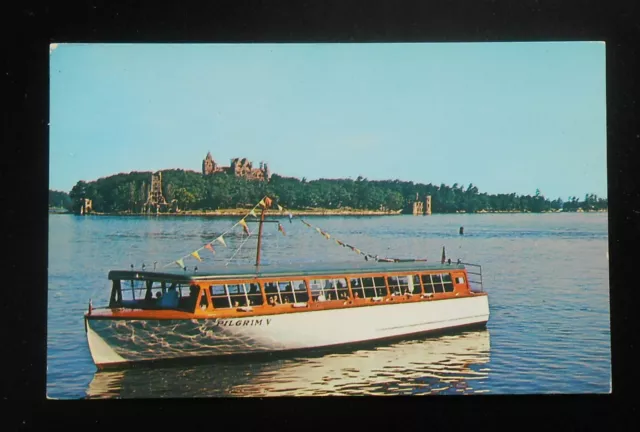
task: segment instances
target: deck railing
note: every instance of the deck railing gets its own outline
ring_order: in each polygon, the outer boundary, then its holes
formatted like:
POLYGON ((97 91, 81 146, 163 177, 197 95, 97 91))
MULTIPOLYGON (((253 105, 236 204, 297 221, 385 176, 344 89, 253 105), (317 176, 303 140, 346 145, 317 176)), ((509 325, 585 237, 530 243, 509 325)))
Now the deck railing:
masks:
POLYGON ((467 269, 468 278, 470 285, 471 290, 474 291, 474 287, 476 291, 484 292, 483 285, 482 270, 482 266, 477 264, 465 263, 460 263, 466 266, 471 267, 471 269, 467 269))

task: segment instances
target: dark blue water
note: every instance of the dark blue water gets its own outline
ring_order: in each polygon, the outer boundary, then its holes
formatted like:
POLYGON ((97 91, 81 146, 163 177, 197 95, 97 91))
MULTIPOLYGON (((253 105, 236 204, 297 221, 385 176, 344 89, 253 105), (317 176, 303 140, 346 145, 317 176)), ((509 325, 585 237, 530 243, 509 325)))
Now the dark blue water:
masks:
MULTIPOLYGON (((107 301, 109 293, 107 274, 112 268, 167 266, 177 268, 173 261, 203 246, 230 228, 238 218, 116 217, 49 215, 49 257, 47 395, 52 398, 240 396, 305 395, 608 393, 611 388, 607 213, 505 214, 361 217, 311 217, 306 220, 331 234, 331 241, 297 221, 281 220, 287 236, 278 232, 275 225, 266 225, 263 246, 263 262, 304 261, 361 261, 364 257, 335 243, 334 237, 372 255, 440 259, 442 246, 446 246, 447 257, 483 265, 484 288, 489 294, 491 316, 486 330, 342 350, 329 354, 245 362, 222 363, 97 373, 86 344, 82 317, 91 298, 96 307, 107 301), (465 236, 458 235, 459 226, 465 226, 465 236)), ((205 262, 186 257, 185 264, 203 269, 227 264, 255 260, 255 238, 243 236, 241 226, 224 236, 228 247, 215 243, 216 255, 205 249, 200 252, 205 262)))

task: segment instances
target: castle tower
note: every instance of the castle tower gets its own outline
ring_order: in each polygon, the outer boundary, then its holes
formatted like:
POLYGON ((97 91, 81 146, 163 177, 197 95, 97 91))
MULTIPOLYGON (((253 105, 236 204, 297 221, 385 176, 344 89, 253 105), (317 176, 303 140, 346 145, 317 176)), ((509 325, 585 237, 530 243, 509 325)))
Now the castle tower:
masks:
POLYGON ((426 200, 425 215, 430 215, 432 214, 431 205, 431 196, 427 195, 426 200))
POLYGON ((271 176, 271 174, 267 163, 263 163, 262 170, 264 174, 264 179, 267 181, 269 181, 271 176))
POLYGON ((230 162, 228 170, 229 173, 235 176, 237 172, 237 167, 239 160, 238 158, 234 158, 230 159, 230 162))
POLYGON ((202 171, 203 175, 205 175, 212 174, 215 170, 215 163, 210 152, 208 152, 205 159, 203 160, 202 167, 202 171))
POLYGON ((423 213, 423 204, 420 200, 419 202, 419 196, 417 192, 416 194, 416 198, 413 204, 412 214, 415 215, 422 215, 423 213))
POLYGON ((88 214, 93 211, 92 206, 92 200, 87 198, 82 198, 81 203, 80 211, 80 215, 84 215, 88 214))

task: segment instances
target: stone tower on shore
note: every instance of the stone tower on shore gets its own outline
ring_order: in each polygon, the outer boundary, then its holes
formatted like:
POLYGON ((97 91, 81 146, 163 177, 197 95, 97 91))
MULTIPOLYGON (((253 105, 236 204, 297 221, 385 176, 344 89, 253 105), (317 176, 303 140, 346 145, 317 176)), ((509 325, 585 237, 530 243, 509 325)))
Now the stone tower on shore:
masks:
POLYGON ((416 194, 416 198, 412 206, 412 215, 432 215, 431 204, 431 196, 427 195, 424 202, 419 200, 419 196, 420 195, 416 194))
POLYGON ((150 213, 154 207, 157 213, 159 211, 161 206, 166 207, 169 205, 166 200, 162 192, 162 172, 156 172, 158 173, 152 174, 151 185, 149 189, 147 200, 143 207, 143 212, 150 213))

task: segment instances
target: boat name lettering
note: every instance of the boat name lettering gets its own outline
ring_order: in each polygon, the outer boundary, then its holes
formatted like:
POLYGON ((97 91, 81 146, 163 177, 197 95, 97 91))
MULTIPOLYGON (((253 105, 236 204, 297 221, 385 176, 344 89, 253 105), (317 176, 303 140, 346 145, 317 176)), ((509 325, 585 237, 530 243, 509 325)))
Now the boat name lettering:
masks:
POLYGON ((232 319, 222 320, 224 319, 219 319, 213 324, 219 326, 259 326, 270 325, 272 319, 240 319, 236 320, 232 319))

